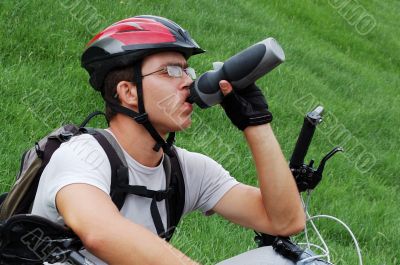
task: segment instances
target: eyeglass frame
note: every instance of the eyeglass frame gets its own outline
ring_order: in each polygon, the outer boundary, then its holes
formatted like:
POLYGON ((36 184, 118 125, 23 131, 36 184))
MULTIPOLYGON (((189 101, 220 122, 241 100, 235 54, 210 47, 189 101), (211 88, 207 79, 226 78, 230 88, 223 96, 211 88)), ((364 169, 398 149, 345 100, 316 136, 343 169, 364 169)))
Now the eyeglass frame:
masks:
MULTIPOLYGON (((165 70, 169 77, 176 78, 181 78, 183 77, 183 73, 185 73, 193 80, 197 79, 196 78, 196 74, 194 68, 190 67, 183 68, 182 66, 178 65, 165 65, 167 66, 163 66, 162 68, 155 71, 141 76, 141 78, 157 73, 165 70), (173 68, 172 67, 176 69, 180 69, 181 76, 174 76, 167 70, 169 69, 173 68), (193 72, 187 72, 187 70, 191 71, 193 72)), ((115 93, 113 97, 114 98, 118 98, 118 93, 115 93)))
POLYGON ((156 73, 164 71, 164 72, 168 74, 169 77, 176 78, 182 78, 184 73, 189 76, 192 80, 195 80, 196 78, 196 74, 194 68, 190 67, 183 68, 182 66, 178 65, 167 65, 163 67, 162 68, 155 71, 141 76, 142 78, 156 73), (172 74, 171 69, 179 69, 180 76, 174 75, 172 74))

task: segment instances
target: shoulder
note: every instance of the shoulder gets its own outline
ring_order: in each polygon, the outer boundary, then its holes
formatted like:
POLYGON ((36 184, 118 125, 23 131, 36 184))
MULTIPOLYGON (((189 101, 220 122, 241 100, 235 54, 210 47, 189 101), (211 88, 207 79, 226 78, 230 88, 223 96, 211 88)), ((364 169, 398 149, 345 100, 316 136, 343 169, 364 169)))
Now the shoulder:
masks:
POLYGON ((197 163, 195 164, 202 163, 217 163, 215 160, 205 155, 200 153, 194 152, 189 151, 183 148, 177 147, 175 145, 175 149, 178 155, 180 162, 184 164, 188 164, 197 163))
POLYGON ((40 179, 33 207, 32 213, 47 216, 52 216, 52 220, 59 218, 55 202, 56 194, 64 187, 71 184, 88 184, 96 187, 108 194, 110 192, 111 180, 111 168, 106 155, 104 151, 95 138, 90 135, 83 134, 70 139, 70 141, 64 143, 55 151, 46 167, 45 167, 40 179))
POLYGON ((228 171, 225 170, 221 164, 212 158, 206 155, 200 153, 188 151, 188 150, 179 147, 175 147, 178 155, 181 166, 185 174, 189 175, 189 177, 201 178, 205 177, 223 175, 230 175, 228 171))
POLYGON ((55 151, 51 160, 58 161, 63 164, 69 161, 85 166, 91 169, 97 168, 104 164, 108 160, 105 152, 101 146, 96 139, 92 136, 88 134, 84 134, 74 137, 72 137, 69 141, 64 143, 55 151))
POLYGON ((97 178, 104 178, 108 184, 111 174, 111 167, 106 154, 104 150, 93 136, 86 134, 73 137, 67 142, 63 143, 54 153, 51 158, 43 173, 51 179, 57 179, 64 178, 77 181, 78 179, 97 178))
POLYGON ((182 148, 176 147, 176 149, 181 165, 185 179, 186 197, 186 202, 184 212, 187 213, 200 208, 204 213, 212 209, 215 205, 229 189, 238 183, 223 166, 213 159, 203 154, 188 151, 182 148))
POLYGON ((92 135, 86 133, 76 136, 72 137, 68 142, 62 143, 59 149, 64 150, 62 149, 67 149, 72 150, 77 152, 84 151, 93 151, 98 149, 103 150, 98 142, 92 135))

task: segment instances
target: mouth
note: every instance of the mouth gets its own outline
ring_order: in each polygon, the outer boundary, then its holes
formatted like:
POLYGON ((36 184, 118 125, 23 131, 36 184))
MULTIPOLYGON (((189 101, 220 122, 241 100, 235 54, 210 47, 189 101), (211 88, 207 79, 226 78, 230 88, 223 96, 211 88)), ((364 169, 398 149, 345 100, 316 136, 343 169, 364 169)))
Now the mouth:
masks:
POLYGON ((192 110, 193 108, 193 103, 194 103, 191 98, 190 95, 190 93, 187 93, 189 94, 185 97, 184 98, 183 105, 191 108, 192 110))
POLYGON ((190 94, 189 94, 185 101, 191 104, 195 103, 194 102, 194 97, 190 94))
POLYGON ((184 102, 183 104, 185 108, 189 109, 191 113, 193 110, 193 105, 192 104, 188 102, 184 102))
POLYGON ((193 101, 191 95, 190 90, 186 90, 185 92, 187 92, 185 96, 184 94, 184 101, 189 103, 192 104, 193 104, 193 101))

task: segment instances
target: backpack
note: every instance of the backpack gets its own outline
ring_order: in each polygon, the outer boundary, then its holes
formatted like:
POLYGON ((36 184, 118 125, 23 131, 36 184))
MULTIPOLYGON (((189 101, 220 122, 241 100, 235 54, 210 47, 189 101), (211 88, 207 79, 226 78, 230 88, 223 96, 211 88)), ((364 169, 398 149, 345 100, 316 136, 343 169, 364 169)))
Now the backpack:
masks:
POLYGON ((100 114, 105 115, 104 113, 97 111, 92 113, 84 120, 80 126, 72 124, 65 125, 57 129, 42 139, 22 155, 20 170, 16 177, 16 181, 9 192, 5 193, 0 196, 0 221, 5 223, 10 217, 21 214, 29 214, 36 194, 41 175, 51 158, 51 157, 61 144, 68 141, 73 137, 83 134, 90 134, 97 140, 104 150, 109 160, 111 167, 111 184, 110 195, 112 200, 119 210, 122 208, 127 194, 134 194, 152 199, 151 208, 150 207, 152 217, 159 236, 169 241, 170 240, 177 225, 182 216, 185 199, 185 189, 183 176, 176 151, 174 146, 170 155, 165 153, 163 163, 166 179, 166 190, 161 190, 157 191, 149 190, 144 186, 133 185, 129 185, 129 172, 123 152, 113 136, 105 130, 101 129, 86 128, 87 123, 95 116, 100 114), (164 230, 156 202, 166 200, 167 220, 167 231, 164 230))

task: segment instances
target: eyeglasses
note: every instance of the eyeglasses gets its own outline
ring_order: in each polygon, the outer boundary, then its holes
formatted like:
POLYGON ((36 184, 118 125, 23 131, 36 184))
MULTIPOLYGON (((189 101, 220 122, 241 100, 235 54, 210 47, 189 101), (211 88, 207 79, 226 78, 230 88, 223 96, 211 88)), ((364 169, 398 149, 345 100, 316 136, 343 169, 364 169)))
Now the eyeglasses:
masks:
POLYGON ((174 78, 179 78, 183 77, 183 73, 185 73, 193 80, 197 79, 196 78, 196 74, 194 69, 190 67, 184 68, 180 67, 182 66, 173 65, 169 65, 150 73, 141 76, 142 78, 159 72, 165 73, 174 78))

